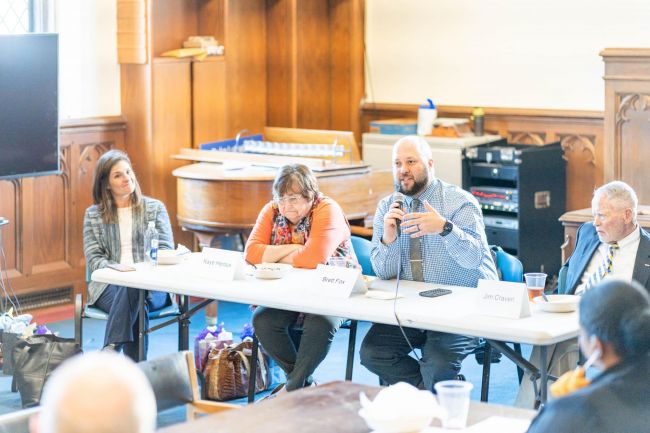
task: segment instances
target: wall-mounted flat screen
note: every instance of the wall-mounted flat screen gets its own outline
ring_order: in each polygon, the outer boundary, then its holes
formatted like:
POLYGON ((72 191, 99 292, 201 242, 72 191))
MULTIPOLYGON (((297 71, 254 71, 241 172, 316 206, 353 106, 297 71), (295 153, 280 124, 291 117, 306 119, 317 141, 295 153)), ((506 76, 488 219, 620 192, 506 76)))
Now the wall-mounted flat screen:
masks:
POLYGON ((0 178, 15 178, 59 173, 58 67, 58 34, 34 34, 0 35, 0 178))

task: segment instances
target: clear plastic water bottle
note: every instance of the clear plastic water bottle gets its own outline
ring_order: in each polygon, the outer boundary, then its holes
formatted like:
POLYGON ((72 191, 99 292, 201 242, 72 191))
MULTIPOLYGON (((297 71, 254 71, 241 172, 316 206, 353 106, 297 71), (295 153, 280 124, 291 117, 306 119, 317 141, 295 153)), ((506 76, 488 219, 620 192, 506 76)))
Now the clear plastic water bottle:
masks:
POLYGON ((157 266, 158 261, 158 257, 159 235, 157 230, 155 226, 155 221, 149 221, 148 226, 144 235, 144 256, 145 262, 153 266, 157 266))

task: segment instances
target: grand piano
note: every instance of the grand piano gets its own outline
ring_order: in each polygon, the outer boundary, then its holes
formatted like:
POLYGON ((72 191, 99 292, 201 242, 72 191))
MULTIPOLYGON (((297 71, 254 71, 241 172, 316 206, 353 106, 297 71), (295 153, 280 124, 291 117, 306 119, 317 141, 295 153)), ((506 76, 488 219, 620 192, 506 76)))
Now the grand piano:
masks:
POLYGON ((191 164, 175 169, 173 173, 177 180, 177 217, 181 229, 191 231, 196 235, 201 246, 217 246, 221 235, 239 235, 243 244, 254 224, 260 210, 272 197, 272 184, 278 168, 289 163, 300 163, 310 166, 318 179, 320 190, 340 204, 352 226, 353 234, 368 235, 372 234, 372 218, 379 200, 394 190, 391 170, 374 170, 360 160, 358 149, 352 133, 344 131, 326 131, 268 127, 264 129, 263 140, 237 140, 232 148, 225 150, 207 150, 185 149, 173 158, 190 161, 191 164))

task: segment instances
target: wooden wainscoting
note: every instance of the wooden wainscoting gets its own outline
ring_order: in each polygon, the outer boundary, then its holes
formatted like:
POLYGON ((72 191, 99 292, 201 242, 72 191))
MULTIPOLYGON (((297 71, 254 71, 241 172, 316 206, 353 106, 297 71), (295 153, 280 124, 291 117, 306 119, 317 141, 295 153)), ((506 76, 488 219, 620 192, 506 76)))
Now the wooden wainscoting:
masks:
MULTIPOLYGON (((506 138, 512 143, 540 145, 560 141, 562 146, 567 164, 567 210, 574 210, 589 207, 593 189, 603 183, 603 113, 594 111, 552 110, 497 108, 485 108, 485 133, 498 134, 506 138)), ((361 126, 363 131, 368 131, 370 121, 379 119, 417 117, 418 105, 365 103, 362 107, 361 116, 361 126)), ((438 117, 470 118, 472 107, 452 106, 438 106, 438 117)))
MULTIPOLYGON (((97 159, 103 153, 112 148, 124 149, 124 138, 125 122, 120 116, 63 122, 60 129, 60 155, 61 173, 56 175, 0 181, 0 214, 10 220, 10 224, 2 228, 2 242, 6 258, 6 268, 10 284, 26 310, 72 302, 75 293, 83 293, 85 286, 85 266, 82 229, 85 209, 91 205, 92 178, 97 159)), ((5 263, 0 262, 0 270, 4 269, 5 263)))
POLYGON ((650 155, 650 48, 609 48, 601 52, 605 65, 605 137, 603 157, 605 181, 620 179, 630 184, 635 190, 641 203, 650 203, 650 183, 646 174, 647 162, 650 155))

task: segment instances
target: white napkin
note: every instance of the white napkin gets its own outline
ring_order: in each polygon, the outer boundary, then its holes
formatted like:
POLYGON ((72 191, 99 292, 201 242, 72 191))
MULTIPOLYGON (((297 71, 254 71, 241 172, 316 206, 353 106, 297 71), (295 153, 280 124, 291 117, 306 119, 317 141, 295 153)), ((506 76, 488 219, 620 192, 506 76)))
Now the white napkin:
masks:
POLYGON ((409 384, 401 382, 380 391, 372 402, 362 391, 360 395, 360 401, 362 408, 358 413, 366 422, 368 426, 378 432, 387 433, 396 433, 417 431, 429 425, 434 417, 441 417, 441 409, 432 393, 428 391, 420 390, 409 384))

